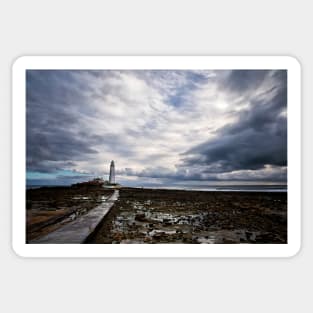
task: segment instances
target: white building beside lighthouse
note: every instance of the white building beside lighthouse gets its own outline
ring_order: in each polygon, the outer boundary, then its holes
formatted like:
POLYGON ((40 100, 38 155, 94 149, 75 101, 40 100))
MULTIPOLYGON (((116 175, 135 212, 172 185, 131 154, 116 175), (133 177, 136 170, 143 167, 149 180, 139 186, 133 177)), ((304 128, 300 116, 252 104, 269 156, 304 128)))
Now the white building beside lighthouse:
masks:
POLYGON ((115 165, 113 160, 112 159, 110 166, 109 180, 109 184, 115 184, 115 165))

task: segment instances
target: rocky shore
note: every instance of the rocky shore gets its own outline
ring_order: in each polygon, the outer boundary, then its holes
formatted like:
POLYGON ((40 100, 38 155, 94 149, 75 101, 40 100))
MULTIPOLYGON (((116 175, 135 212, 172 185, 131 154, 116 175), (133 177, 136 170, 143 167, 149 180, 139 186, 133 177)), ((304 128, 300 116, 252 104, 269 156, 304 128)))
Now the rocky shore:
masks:
POLYGON ((124 188, 120 191, 120 197, 93 237, 89 241, 89 243, 111 243, 115 244, 122 243, 213 243, 217 244, 232 243, 287 243, 287 193, 253 192, 221 192, 189 191, 124 188))
MULTIPOLYGON (((119 198, 101 223, 94 234, 89 238, 87 243, 107 244, 140 243, 207 243, 211 244, 236 243, 287 243, 287 193, 273 192, 224 192, 171 190, 130 188, 121 188, 119 198)), ((68 187, 46 187, 27 190, 26 194, 27 204, 27 241, 39 238, 55 230, 88 212, 104 201, 114 192, 99 185, 79 184, 68 187)))

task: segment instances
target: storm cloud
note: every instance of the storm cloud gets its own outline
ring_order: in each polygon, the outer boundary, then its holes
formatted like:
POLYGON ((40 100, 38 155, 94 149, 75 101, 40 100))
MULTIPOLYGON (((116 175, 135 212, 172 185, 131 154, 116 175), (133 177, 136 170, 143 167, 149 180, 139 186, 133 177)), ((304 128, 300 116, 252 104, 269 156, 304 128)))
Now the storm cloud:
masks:
POLYGON ((150 181, 157 181, 162 184, 183 181, 241 181, 286 182, 287 176, 287 72, 283 70, 232 70, 174 71, 157 70, 123 71, 35 70, 28 70, 26 95, 27 103, 27 171, 30 178, 40 180, 47 175, 58 181, 73 181, 88 177, 106 175, 110 160, 114 159, 117 165, 118 180, 126 184, 136 184, 141 185, 150 181))
MULTIPOLYGON (((239 112, 236 121, 220 128, 214 138, 192 148, 186 152, 185 164, 190 166, 192 164, 199 164, 206 165, 205 173, 221 173, 248 170, 259 170, 268 167, 280 167, 285 168, 287 165, 287 120, 286 116, 287 96, 287 79, 285 71, 274 72, 262 71, 233 71, 226 80, 225 85, 221 87, 228 89, 230 85, 233 93, 240 93, 242 100, 250 103, 249 107, 239 112), (262 85, 262 92, 252 92, 259 89, 262 85), (267 85, 269 81, 273 82, 267 85)), ((246 173, 250 175, 251 171, 246 173)), ((226 176, 230 178, 231 174, 226 176)), ((243 174, 241 178, 245 178, 243 174)))

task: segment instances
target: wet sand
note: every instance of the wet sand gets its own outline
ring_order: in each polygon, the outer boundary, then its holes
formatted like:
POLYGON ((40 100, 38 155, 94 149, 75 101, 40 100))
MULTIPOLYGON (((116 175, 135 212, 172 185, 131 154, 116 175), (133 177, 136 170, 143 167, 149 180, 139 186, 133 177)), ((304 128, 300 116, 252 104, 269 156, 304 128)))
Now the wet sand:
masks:
POLYGON ((136 188, 121 188, 120 197, 116 202, 110 212, 102 222, 93 236, 89 239, 88 243, 108 244, 133 243, 206 243, 211 244, 264 243, 287 244, 287 193, 273 192, 222 192, 144 189, 136 188))

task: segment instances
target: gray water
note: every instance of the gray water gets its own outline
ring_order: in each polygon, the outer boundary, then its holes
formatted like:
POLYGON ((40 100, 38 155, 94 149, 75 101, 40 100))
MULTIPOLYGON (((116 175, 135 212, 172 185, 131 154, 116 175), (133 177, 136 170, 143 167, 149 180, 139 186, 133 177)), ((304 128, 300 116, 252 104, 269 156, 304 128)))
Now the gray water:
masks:
MULTIPOLYGON (((241 192, 287 192, 287 185, 210 185, 206 186, 202 185, 163 185, 158 185, 136 186, 123 186, 126 187, 130 187, 150 189, 161 189, 176 190, 180 190, 209 191, 221 191, 226 192, 224 191, 241 192)), ((65 186, 67 185, 27 185, 26 188, 29 189, 34 189, 42 187, 68 187, 71 185, 65 186)))
POLYGON ((183 190, 206 191, 221 191, 226 192, 224 191, 239 192, 287 192, 287 185, 218 185, 203 186, 174 185, 169 186, 163 185, 159 185, 157 186, 143 186, 143 188, 154 189, 160 189, 179 190, 183 190))

